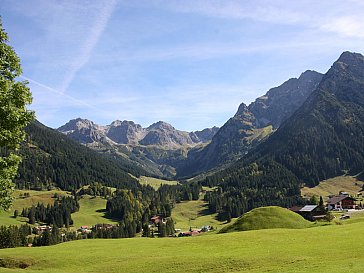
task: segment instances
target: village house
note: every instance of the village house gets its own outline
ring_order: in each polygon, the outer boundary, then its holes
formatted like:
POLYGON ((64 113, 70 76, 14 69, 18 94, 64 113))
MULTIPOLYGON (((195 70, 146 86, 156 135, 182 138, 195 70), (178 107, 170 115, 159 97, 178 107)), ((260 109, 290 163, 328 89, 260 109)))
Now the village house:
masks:
POLYGON ((152 218, 151 216, 150 222, 154 225, 156 226, 159 222, 166 223, 166 219, 165 219, 160 216, 153 216, 152 218))
POLYGON ((97 230, 104 230, 111 229, 115 226, 111 224, 97 224, 93 226, 92 229, 92 230, 96 231, 97 230))
POLYGON ((83 234, 91 233, 91 230, 87 227, 89 226, 82 226, 77 230, 83 234))
POLYGON ((41 226, 35 226, 33 229, 33 233, 37 234, 38 235, 42 234, 44 231, 48 230, 50 232, 52 231, 52 227, 47 225, 43 225, 41 226))
POLYGON ((349 194, 341 192, 339 195, 329 196, 328 205, 328 209, 329 211, 334 210, 338 210, 340 211, 350 209, 355 209, 356 205, 355 203, 356 199, 350 196, 349 195, 349 194))
POLYGON ((326 210, 323 208, 316 205, 308 205, 304 206, 295 206, 288 209, 300 215, 307 220, 312 221, 323 219, 325 218, 326 214, 326 210))

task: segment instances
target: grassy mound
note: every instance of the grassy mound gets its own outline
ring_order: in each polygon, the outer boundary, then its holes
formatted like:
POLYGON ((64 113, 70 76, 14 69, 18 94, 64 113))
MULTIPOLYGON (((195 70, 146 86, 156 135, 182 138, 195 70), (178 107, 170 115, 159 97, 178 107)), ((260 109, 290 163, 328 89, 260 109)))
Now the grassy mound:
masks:
POLYGON ((287 209, 279 207, 273 206, 268 207, 263 207, 254 209, 240 217, 236 221, 230 225, 223 228, 219 233, 224 233, 228 232, 254 230, 265 229, 282 228, 297 229, 309 227, 313 224, 299 215, 287 209))

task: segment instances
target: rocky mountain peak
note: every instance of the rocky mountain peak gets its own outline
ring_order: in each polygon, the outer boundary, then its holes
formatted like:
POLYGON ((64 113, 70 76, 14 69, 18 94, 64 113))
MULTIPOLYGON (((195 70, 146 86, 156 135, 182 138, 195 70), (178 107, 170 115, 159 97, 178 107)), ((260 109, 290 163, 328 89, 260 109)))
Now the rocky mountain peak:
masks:
POLYGON ((90 128, 94 126, 94 123, 87 119, 78 118, 71 120, 67 123, 59 128, 58 129, 58 130, 63 131, 71 131, 77 129, 86 128, 90 128))
POLYGON ((140 139, 145 135, 145 131, 140 124, 136 124, 132 121, 128 121, 124 120, 125 121, 116 120, 109 125, 107 130, 106 135, 109 138, 113 141, 119 144, 137 144, 140 139))
POLYGON ((322 74, 313 70, 306 70, 306 71, 302 73, 298 79, 298 80, 303 81, 311 81, 315 78, 322 78, 322 74))
POLYGON ((359 63, 363 61, 364 57, 362 54, 348 51, 346 51, 342 53, 337 61, 337 62, 341 62, 350 65, 354 65, 359 63))
POLYGON ((113 127, 126 126, 138 127, 142 128, 142 126, 133 122, 134 121, 129 121, 125 120, 121 121, 120 120, 116 120, 112 122, 109 126, 109 127, 113 127))
POLYGON ((247 107, 257 119, 256 123, 257 127, 264 127, 270 124, 275 128, 278 128, 282 122, 292 115, 295 110, 299 108, 312 92, 318 87, 323 75, 315 71, 307 70, 301 74, 299 78, 291 78, 279 86, 272 88, 264 95, 258 98, 247 107))
POLYGON ((166 122, 162 121, 157 121, 159 122, 154 123, 147 128, 149 130, 157 129, 162 130, 176 130, 172 125, 166 122))
POLYGON ((88 143, 92 143, 95 141, 103 141, 106 127, 98 125, 87 119, 77 118, 70 121, 64 125, 58 128, 57 130, 69 136, 75 140, 79 142, 84 144, 88 143))
POLYGON ((250 114, 250 112, 247 105, 245 103, 241 103, 238 108, 237 113, 236 111, 235 117, 247 114, 249 112, 250 114))
POLYGON ((364 77, 364 56, 358 53, 354 53, 346 51, 346 52, 342 53, 338 60, 336 61, 326 75, 328 77, 330 77, 335 74, 336 75, 342 77, 354 77, 359 79, 363 79, 364 77))

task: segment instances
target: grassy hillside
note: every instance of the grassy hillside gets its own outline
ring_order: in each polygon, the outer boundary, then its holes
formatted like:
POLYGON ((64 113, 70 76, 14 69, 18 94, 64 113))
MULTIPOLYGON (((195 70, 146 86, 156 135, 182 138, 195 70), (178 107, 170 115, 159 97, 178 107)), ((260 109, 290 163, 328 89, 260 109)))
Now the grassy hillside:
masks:
MULTIPOLYGON (((155 239, 149 238, 80 240, 49 247, 5 249, 0 250, 0 256, 3 262, 12 263, 22 263, 30 265, 25 272, 139 272, 267 272, 363 272, 363 266, 364 258, 362 254, 363 244, 361 238, 363 223, 363 218, 358 222, 350 224, 323 226, 299 230, 279 229, 263 230, 180 238, 169 238, 155 239)), ((24 272, 23 269, 0 269, 0 272, 24 272)))
POLYGON ((155 178, 151 177, 141 176, 139 179, 139 183, 143 185, 148 185, 152 186, 157 191, 161 184, 162 185, 166 184, 169 185, 175 185, 179 183, 176 181, 172 181, 155 178))
POLYGON ((184 201, 180 203, 177 203, 175 207, 172 211, 172 219, 176 222, 175 227, 183 230, 184 231, 189 230, 190 226, 193 228, 201 228, 202 226, 209 225, 215 228, 220 229, 224 226, 224 222, 221 222, 216 219, 217 214, 211 214, 208 210, 206 202, 202 200, 198 200, 194 201, 184 201))
POLYGON ((269 207, 263 207, 254 209, 240 217, 233 223, 225 227, 221 231, 221 233, 237 231, 258 230, 263 229, 286 228, 291 229, 295 229, 306 228, 312 226, 312 223, 306 220, 299 215, 287 209, 279 207, 271 206, 269 207))
POLYGON ((27 220, 27 218, 19 217, 15 219, 13 216, 15 210, 18 210, 20 215, 23 208, 27 208, 33 205, 37 205, 37 203, 44 203, 45 205, 49 204, 53 204, 55 199, 53 198, 54 194, 63 195, 67 195, 67 192, 58 190, 45 191, 25 190, 16 190, 14 194, 15 199, 12 208, 8 211, 0 211, 0 225, 17 225, 24 224, 27 220), (29 193, 30 197, 24 197, 24 193, 29 193))
MULTIPOLYGON (((210 213, 207 206, 207 203, 203 200, 204 194, 200 194, 199 200, 191 201, 184 201, 176 204, 172 212, 172 217, 175 222, 175 228, 180 229, 183 231, 189 230, 190 227, 195 228, 200 228, 209 225, 213 227, 218 230, 225 226, 227 222, 221 222, 216 219, 218 213, 210 213)), ((212 190, 212 188, 204 187, 202 188, 207 191, 212 190)))
POLYGON ((337 194, 341 191, 347 192, 351 194, 356 194, 362 189, 363 182, 352 176, 339 176, 334 178, 322 181, 316 186, 312 188, 306 187, 301 189, 301 193, 303 197, 310 197, 314 195, 321 196, 325 197, 331 194, 337 194))

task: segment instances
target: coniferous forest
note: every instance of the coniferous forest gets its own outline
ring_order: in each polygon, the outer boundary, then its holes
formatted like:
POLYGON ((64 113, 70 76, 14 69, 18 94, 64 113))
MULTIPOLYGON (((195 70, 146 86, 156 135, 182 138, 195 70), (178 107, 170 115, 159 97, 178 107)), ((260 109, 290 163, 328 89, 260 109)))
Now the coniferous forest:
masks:
POLYGON ((23 145, 21 151, 24 159, 19 167, 18 175, 15 181, 18 188, 23 189, 33 188, 36 189, 46 189, 53 186, 56 186, 64 190, 75 190, 92 182, 99 182, 105 185, 113 187, 124 187, 129 188, 137 185, 137 180, 131 177, 128 173, 138 176, 148 174, 137 166, 124 162, 122 158, 99 154, 77 143, 63 135, 35 121, 26 128, 28 139, 23 145))

